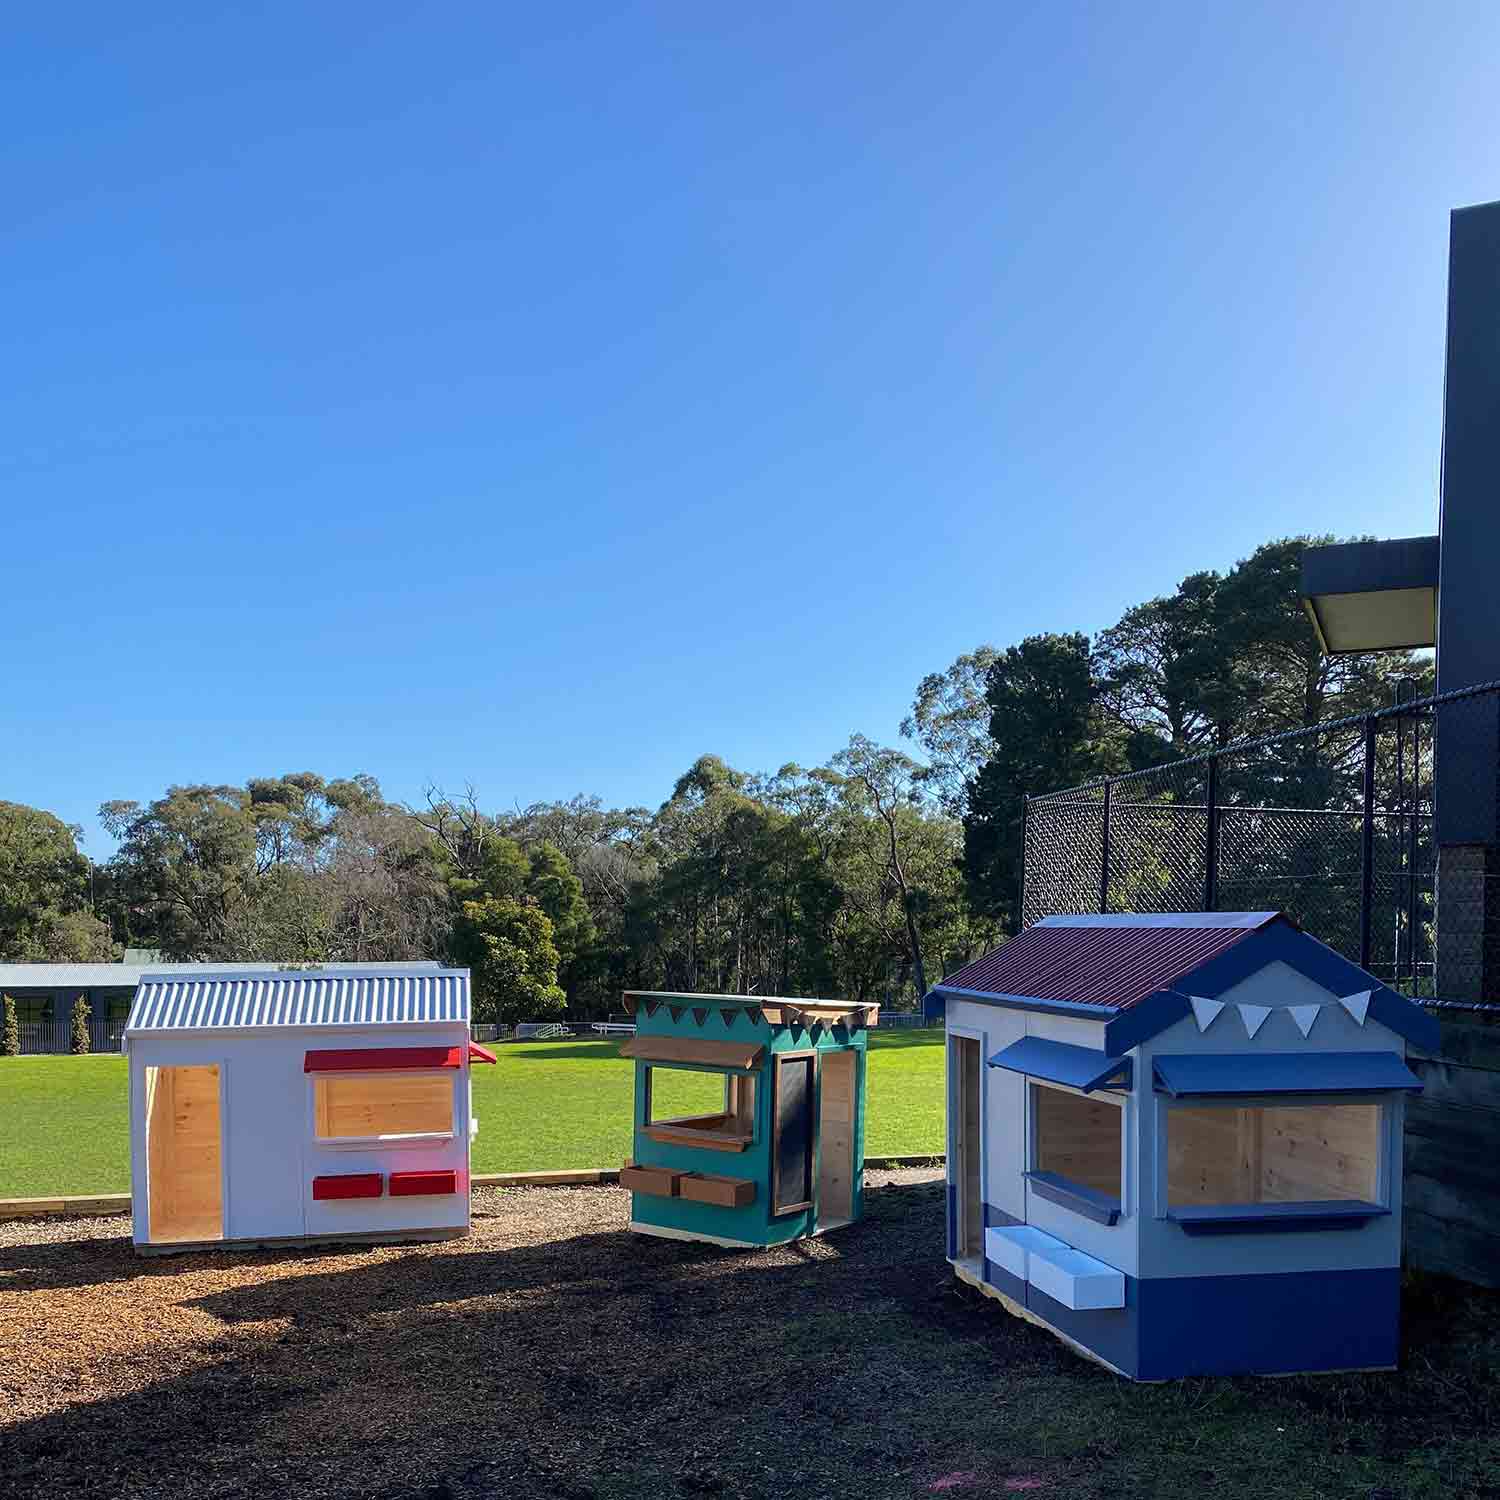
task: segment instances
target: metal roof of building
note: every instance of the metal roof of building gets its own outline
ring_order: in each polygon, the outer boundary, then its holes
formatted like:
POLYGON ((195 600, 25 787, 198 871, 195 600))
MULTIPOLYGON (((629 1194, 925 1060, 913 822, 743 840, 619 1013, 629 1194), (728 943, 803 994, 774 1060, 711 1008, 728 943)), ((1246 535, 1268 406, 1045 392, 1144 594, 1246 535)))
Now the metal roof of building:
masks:
MULTIPOLYGON (((104 988, 135 988, 146 974, 199 974, 290 972, 262 962, 208 963, 196 962, 54 963, 0 963, 0 991, 11 989, 104 988)), ((377 967, 383 971, 436 972, 442 967, 435 959, 384 965, 349 963, 331 963, 319 966, 326 971, 368 972, 377 967)))
POLYGON ((138 985, 124 1035, 191 1030, 352 1027, 431 1024, 470 1021, 470 975, 468 969, 363 966, 356 970, 273 970, 146 974, 138 985))
POLYGON ((1038 1000, 1063 1001, 1125 1009, 1173 983, 1271 922, 1290 919, 1277 912, 1245 913, 1126 914, 1046 917, 996 949, 947 976, 935 987, 1038 1000))

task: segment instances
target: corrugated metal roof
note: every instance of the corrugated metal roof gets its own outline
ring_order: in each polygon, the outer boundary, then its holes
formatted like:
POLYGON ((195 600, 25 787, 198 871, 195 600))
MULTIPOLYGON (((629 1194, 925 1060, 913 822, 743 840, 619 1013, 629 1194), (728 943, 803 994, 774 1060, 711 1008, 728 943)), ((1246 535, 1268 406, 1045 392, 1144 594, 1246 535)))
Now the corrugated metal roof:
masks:
MULTIPOLYGON (((0 990, 34 988, 134 988, 146 974, 198 974, 289 972, 276 971, 265 963, 156 962, 152 963, 0 963, 0 990)), ((321 966, 328 972, 369 972, 376 967, 384 971, 437 972, 442 966, 434 959, 375 966, 355 963, 332 963, 321 966)))
POLYGON ((356 970, 217 972, 182 974, 151 973, 141 978, 126 1026, 126 1035, 160 1031, 408 1025, 470 1021, 469 970, 366 967, 356 970))
POLYGON ((1279 917, 1279 913, 1116 914, 1105 918, 1049 917, 1035 924, 992 952, 944 977, 939 986, 1024 998, 1092 1004, 1125 1009, 1190 972, 1279 917))

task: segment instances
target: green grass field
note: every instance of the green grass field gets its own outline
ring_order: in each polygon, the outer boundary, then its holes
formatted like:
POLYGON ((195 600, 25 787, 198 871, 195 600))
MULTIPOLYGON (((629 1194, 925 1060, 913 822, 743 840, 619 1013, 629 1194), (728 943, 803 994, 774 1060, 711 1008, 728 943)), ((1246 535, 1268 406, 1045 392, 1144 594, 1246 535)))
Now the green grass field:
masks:
MULTIPOLYGON (((478 1173, 617 1166, 631 1151, 633 1066, 617 1057, 615 1043, 574 1042, 501 1045, 498 1065, 474 1067, 474 1108, 481 1127, 473 1151, 473 1168, 478 1173)), ((0 1058, 0 1197, 124 1192, 129 1188, 126 1066, 124 1057, 44 1057, 0 1058)), ((942 1051, 940 1030, 871 1033, 866 1157, 943 1151, 942 1051)))

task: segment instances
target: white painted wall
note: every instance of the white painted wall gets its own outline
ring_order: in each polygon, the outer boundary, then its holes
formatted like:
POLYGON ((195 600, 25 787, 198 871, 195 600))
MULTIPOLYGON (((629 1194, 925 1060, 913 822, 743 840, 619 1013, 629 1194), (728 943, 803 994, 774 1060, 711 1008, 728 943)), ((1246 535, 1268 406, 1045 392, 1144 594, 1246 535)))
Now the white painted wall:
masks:
POLYGON ((303 1072, 304 1055, 310 1049, 410 1046, 468 1047, 468 1027, 461 1023, 376 1028, 268 1029, 232 1033, 190 1032, 132 1038, 129 1046, 131 1163, 134 1241, 149 1243, 144 1069, 148 1067, 216 1063, 221 1069, 225 1236, 229 1240, 465 1228, 469 1225, 468 1171, 470 1102, 467 1064, 453 1071, 455 1132, 452 1140, 436 1143, 329 1146, 313 1140, 313 1078, 303 1072), (315 1175, 452 1169, 460 1173, 461 1192, 450 1195, 312 1202, 311 1183, 315 1175))
MULTIPOLYGON (((984 1137, 984 1179, 986 1203, 1132 1275, 1137 1263, 1135 1218, 1136 1144, 1132 1122, 1138 1109, 1133 1099, 1126 1102, 1123 1126, 1123 1213, 1115 1226, 1101 1225, 1031 1192, 1024 1177, 1028 1150, 1028 1085, 1024 1076, 986 1064, 996 1052, 1027 1035, 1082 1046, 1103 1048, 1103 1023, 1081 1018, 1050 1015, 950 999, 945 1007, 948 1033, 980 1037, 984 1056, 981 1127, 984 1137)), ((948 1090, 950 1130, 953 1116, 951 1079, 948 1090)))

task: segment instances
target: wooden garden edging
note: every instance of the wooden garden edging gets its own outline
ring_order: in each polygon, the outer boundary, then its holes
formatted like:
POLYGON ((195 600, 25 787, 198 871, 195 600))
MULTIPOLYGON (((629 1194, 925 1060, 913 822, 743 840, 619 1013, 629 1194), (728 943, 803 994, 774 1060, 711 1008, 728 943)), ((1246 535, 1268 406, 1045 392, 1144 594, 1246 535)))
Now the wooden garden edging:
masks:
MULTIPOLYGON (((99 1217, 128 1214, 132 1208, 130 1194, 123 1193, 0 1199, 0 1222, 39 1218, 99 1217)), ((471 1188, 610 1185, 619 1181, 619 1167, 470 1175, 471 1188)), ((924 1165, 942 1162, 941 1155, 924 1154, 913 1156, 874 1156, 867 1163, 867 1167, 924 1165)))

